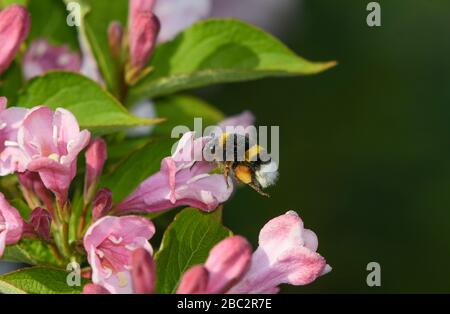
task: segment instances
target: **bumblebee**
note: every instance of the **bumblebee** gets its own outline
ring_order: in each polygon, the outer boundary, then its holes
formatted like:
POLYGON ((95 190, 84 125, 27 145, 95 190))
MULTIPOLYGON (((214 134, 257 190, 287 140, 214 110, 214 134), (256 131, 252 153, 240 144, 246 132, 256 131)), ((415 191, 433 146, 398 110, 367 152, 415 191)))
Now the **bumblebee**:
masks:
POLYGON ((206 144, 203 151, 203 155, 210 161, 215 161, 223 173, 228 186, 228 179, 230 175, 237 181, 249 186, 262 195, 268 197, 269 195, 262 190, 275 184, 278 178, 278 166, 267 153, 265 149, 257 144, 252 142, 248 134, 244 135, 235 133, 223 133, 214 138, 206 144))

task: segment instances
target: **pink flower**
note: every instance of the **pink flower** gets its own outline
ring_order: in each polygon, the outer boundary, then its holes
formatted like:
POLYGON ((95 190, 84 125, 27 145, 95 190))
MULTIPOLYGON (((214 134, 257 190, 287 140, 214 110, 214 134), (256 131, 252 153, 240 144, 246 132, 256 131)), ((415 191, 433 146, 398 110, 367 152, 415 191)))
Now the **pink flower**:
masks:
POLYGON ((132 293, 133 289, 131 269, 133 252, 138 248, 142 248, 151 254, 152 248, 148 241, 155 234, 155 229, 153 223, 145 218, 134 216, 114 217, 108 216, 99 220, 89 227, 84 237, 84 246, 88 256, 88 261, 92 268, 92 279, 94 283, 103 287, 111 293, 132 293))
POLYGON ((6 245, 10 245, 15 244, 19 241, 22 235, 24 223, 18 211, 13 207, 9 204, 2 193, 0 193, 0 258, 3 254, 6 245))
POLYGON ((310 230, 303 228, 303 223, 297 213, 291 211, 283 215, 269 221, 260 232, 258 248, 250 258, 250 247, 246 241, 238 236, 225 239, 212 249, 206 262, 203 266, 203 270, 197 266, 188 271, 183 277, 178 289, 178 293, 223 293, 242 294, 277 293, 281 284, 304 285, 311 283, 318 277, 332 270, 326 263, 323 257, 316 253, 318 242, 316 235, 310 230), (207 277, 206 289, 204 283, 207 277))
POLYGON ((24 158, 21 161, 29 171, 38 172, 46 188, 54 192, 60 201, 65 202, 70 183, 76 175, 77 157, 81 150, 89 144, 90 134, 87 130, 80 131, 78 123, 73 114, 66 110, 60 108, 53 112, 49 107, 41 106, 30 110, 25 117, 18 133, 17 144, 23 154, 24 158))
POLYGON ((130 11, 128 31, 130 54, 131 77, 132 79, 143 70, 153 52, 160 29, 160 23, 158 18, 153 13, 151 8, 153 1, 131 0, 130 3, 130 11))
POLYGON ((95 194, 96 189, 99 181, 102 174, 104 165, 107 158, 107 149, 106 142, 100 138, 96 138, 89 146, 87 150, 85 155, 86 159, 86 172, 84 188, 84 194, 85 200, 91 200, 95 194))
POLYGON ((16 145, 10 143, 16 143, 18 131, 22 124, 24 118, 28 111, 27 109, 14 107, 6 109, 7 101, 6 97, 0 97, 0 176, 10 175, 16 171, 26 171, 22 161, 24 157, 16 145))
POLYGON ((31 43, 23 59, 23 67, 24 77, 28 80, 32 78, 43 74, 51 70, 60 70, 74 72, 79 72, 81 68, 81 59, 79 54, 75 52, 71 52, 68 46, 53 46, 45 39, 37 39, 31 43))
POLYGON ((155 212, 162 211, 181 206, 189 206, 201 209, 205 211, 211 211, 215 209, 229 198, 233 190, 231 178, 228 180, 228 187, 223 175, 209 173, 216 168, 216 165, 202 160, 202 150, 208 139, 204 138, 195 139, 195 132, 190 132, 183 135, 174 154, 170 157, 163 159, 160 171, 150 177, 141 184, 135 191, 116 207, 116 212, 121 214, 132 212, 155 212))
POLYGON ((30 24, 30 18, 28 12, 24 7, 17 5, 11 5, 0 12, 0 74, 6 70, 14 59, 22 43, 28 35, 30 24))
POLYGON ((277 293, 279 284, 304 285, 311 283, 318 277, 332 269, 327 265, 324 258, 316 252, 318 245, 318 239, 314 232, 308 229, 304 229, 302 221, 296 212, 290 211, 285 214, 273 219, 266 224, 261 231, 259 237, 259 247, 253 254, 250 268, 243 278, 228 292, 233 293, 249 293, 253 294, 262 293, 277 293))

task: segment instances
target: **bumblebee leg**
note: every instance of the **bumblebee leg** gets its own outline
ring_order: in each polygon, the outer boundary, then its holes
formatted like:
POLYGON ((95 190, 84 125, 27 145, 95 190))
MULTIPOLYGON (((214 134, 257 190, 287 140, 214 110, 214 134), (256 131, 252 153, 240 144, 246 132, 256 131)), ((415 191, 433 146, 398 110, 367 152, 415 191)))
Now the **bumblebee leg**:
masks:
POLYGON ((266 197, 270 197, 270 195, 266 193, 258 186, 252 183, 249 183, 248 185, 261 195, 266 197))
POLYGON ((229 185, 229 179, 228 181, 230 170, 231 172, 231 164, 227 163, 226 163, 224 167, 224 168, 223 172, 226 183, 227 184, 227 188, 231 187, 229 185))

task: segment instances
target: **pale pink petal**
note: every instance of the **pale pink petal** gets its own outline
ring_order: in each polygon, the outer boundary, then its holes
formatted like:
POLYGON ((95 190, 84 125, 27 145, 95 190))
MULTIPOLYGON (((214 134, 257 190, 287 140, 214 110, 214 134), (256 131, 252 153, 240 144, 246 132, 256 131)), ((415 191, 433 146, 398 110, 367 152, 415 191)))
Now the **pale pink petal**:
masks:
POLYGON ((23 59, 23 71, 25 79, 28 80, 32 78, 46 73, 52 70, 59 70, 73 72, 79 72, 81 68, 81 59, 78 53, 74 52, 71 52, 68 46, 53 46, 45 39, 41 38, 33 41, 30 45, 23 59))
POLYGON ((89 227, 84 237, 84 246, 88 255, 88 260, 92 268, 92 278, 93 282, 102 286, 112 293, 133 293, 131 273, 132 255, 136 249, 142 248, 151 254, 152 248, 148 241, 152 237, 155 232, 154 225, 148 220, 142 217, 132 216, 117 217, 107 216, 99 220, 89 227))
POLYGON ((210 14, 211 8, 211 0, 162 0, 164 1, 158 0, 154 6, 154 11, 161 21, 162 26, 160 35, 158 39, 159 42, 164 42, 172 39, 179 33, 201 19, 205 18, 210 14))
POLYGON ((5 246, 5 245, 9 245, 14 244, 18 242, 22 236, 23 228, 24 223, 18 211, 13 207, 9 204, 4 195, 0 192, 0 257, 2 256, 5 246))
POLYGON ((236 286, 231 289, 230 293, 269 293, 275 291, 280 284, 305 285, 311 283, 318 277, 323 274, 326 267, 325 259, 314 251, 317 247, 317 241, 314 234, 310 231, 305 231, 302 220, 295 212, 291 211, 286 214, 273 219, 266 224, 260 232, 259 243, 259 247, 253 255, 251 267, 245 276, 236 286))

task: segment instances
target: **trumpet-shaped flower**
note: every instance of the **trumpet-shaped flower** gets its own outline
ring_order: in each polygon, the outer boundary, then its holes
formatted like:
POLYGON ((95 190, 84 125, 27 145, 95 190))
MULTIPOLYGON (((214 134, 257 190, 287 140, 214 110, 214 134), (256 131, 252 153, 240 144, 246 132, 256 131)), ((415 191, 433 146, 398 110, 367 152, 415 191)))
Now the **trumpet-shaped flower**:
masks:
POLYGON ((9 204, 2 193, 0 193, 0 258, 4 252, 5 246, 17 243, 20 239, 22 235, 24 223, 18 211, 13 207, 9 204))
POLYGON ((170 157, 163 159, 160 171, 150 177, 141 184, 135 191, 116 207, 116 212, 121 214, 132 212, 155 212, 162 211, 181 206, 190 206, 201 209, 205 211, 211 211, 215 209, 229 198, 233 190, 231 178, 228 181, 228 187, 223 175, 219 174, 209 174, 217 166, 202 160, 202 149, 209 139, 203 138, 199 138, 195 139, 195 133, 189 132, 184 135, 181 139, 174 154, 170 157))
POLYGON ((237 294, 278 293, 280 284, 303 285, 311 283, 319 276, 324 274, 331 270, 324 258, 317 253, 318 241, 313 231, 303 228, 303 223, 297 213, 292 211, 273 219, 266 224, 260 232, 258 248, 250 258, 249 246, 243 239, 236 237, 226 239, 213 248, 202 270, 197 266, 196 270, 192 269, 184 275, 178 290, 179 293, 230 293, 237 294), (206 277, 207 285, 203 285, 206 277), (208 271, 206 276, 204 270, 208 271))
POLYGON ((27 113, 18 132, 17 138, 17 142, 10 145, 19 147, 22 154, 21 167, 34 172, 38 172, 45 186, 57 195, 60 201, 65 202, 69 186, 76 173, 77 157, 81 150, 85 148, 88 144, 90 139, 90 133, 86 130, 80 131, 78 123, 73 114, 64 109, 57 109, 54 113, 49 107, 41 106, 32 109, 27 113))
POLYGON ((132 273, 132 260, 133 254, 136 249, 142 248, 151 254, 152 248, 148 241, 155 234, 155 229, 153 223, 143 217, 131 216, 117 217, 107 216, 99 220, 88 229, 84 237, 84 246, 88 256, 88 260, 92 268, 92 279, 94 283, 103 287, 111 293, 115 293, 124 294, 133 292, 132 273))

